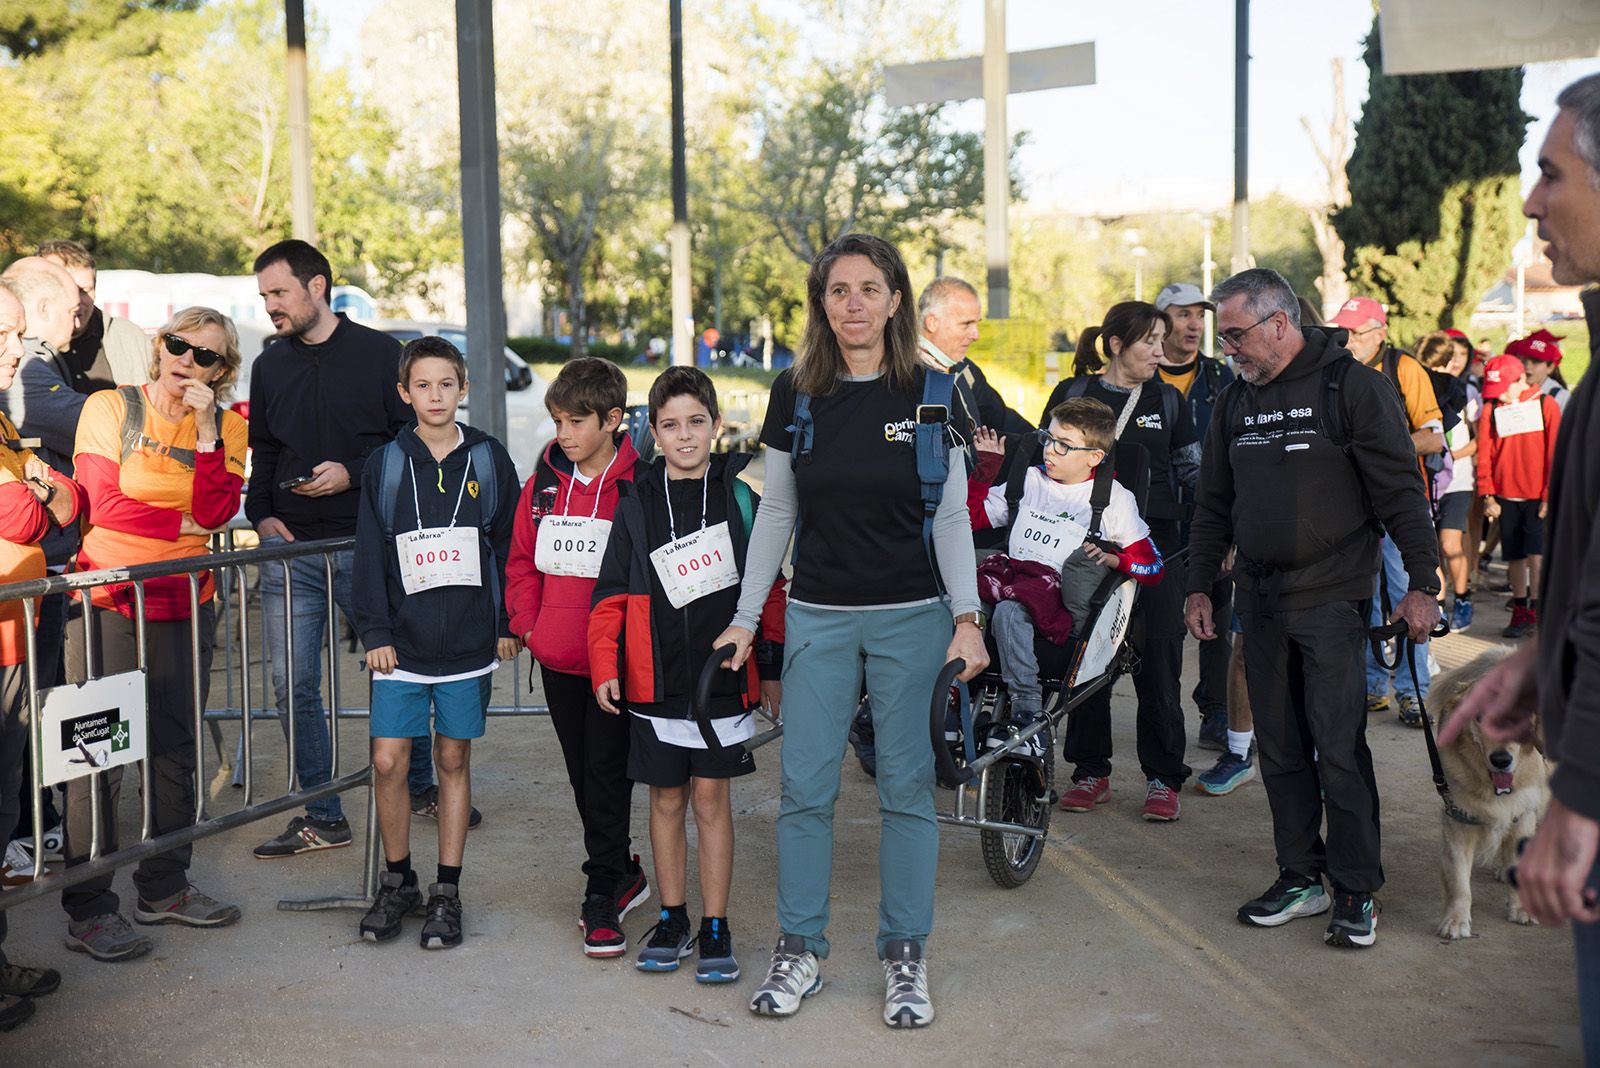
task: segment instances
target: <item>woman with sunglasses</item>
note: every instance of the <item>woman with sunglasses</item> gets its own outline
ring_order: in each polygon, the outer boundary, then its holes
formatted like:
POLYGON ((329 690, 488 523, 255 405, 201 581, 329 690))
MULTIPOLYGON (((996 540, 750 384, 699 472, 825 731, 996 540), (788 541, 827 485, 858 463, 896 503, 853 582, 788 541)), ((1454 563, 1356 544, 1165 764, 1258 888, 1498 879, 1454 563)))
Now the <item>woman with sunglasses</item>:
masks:
MULTIPOLYGON (((1178 487, 1194 489, 1201 451, 1187 404, 1179 392, 1156 375, 1169 322, 1166 314, 1148 303, 1133 301, 1113 305, 1101 326, 1085 330, 1077 344, 1073 378, 1059 382, 1047 402, 1041 424, 1048 427, 1049 413, 1071 396, 1100 400, 1118 415, 1114 437, 1118 445, 1138 444, 1149 454, 1150 488, 1144 511, 1151 538, 1165 562, 1160 583, 1140 590, 1132 623, 1143 667, 1135 677, 1138 706, 1136 723, 1137 755, 1146 782, 1143 818, 1166 823, 1180 818, 1179 791, 1192 770, 1185 763, 1185 732, 1180 695, 1185 569, 1173 558, 1181 546, 1183 512, 1178 487)), ((1086 813, 1109 800, 1112 747, 1109 687, 1098 692, 1068 719, 1063 757, 1074 766, 1072 787, 1061 798, 1063 810, 1086 813)))
MULTIPOLYGON (((90 501, 90 521, 78 562, 82 570, 176 561, 207 554, 209 536, 237 513, 243 481, 247 428, 244 418, 219 406, 238 376, 241 361, 235 327, 225 315, 207 308, 190 308, 177 313, 152 341, 151 383, 95 393, 85 403, 76 435, 75 468, 90 501)), ((199 642, 199 704, 206 703, 214 629, 214 583, 209 571, 198 575, 198 615, 192 612, 187 575, 144 582, 144 607, 152 834, 159 836, 192 823, 196 814, 195 745, 192 640, 199 642)), ((68 625, 67 673, 69 682, 138 669, 135 587, 123 584, 94 588, 81 625, 68 625), (86 647, 94 651, 92 670, 86 662, 86 647), (92 642, 85 644, 85 628, 93 627, 92 642)), ((142 861, 132 877, 138 895, 133 917, 140 923, 216 927, 237 921, 240 909, 216 901, 189 884, 190 845, 142 861)), ((108 874, 63 890, 62 903, 69 917, 67 946, 102 960, 122 960, 148 952, 152 943, 127 925, 108 874)), ((93 832, 89 777, 68 784, 65 849, 68 867, 87 861, 93 832)), ((120 766, 101 774, 101 853, 117 849, 117 814, 122 774, 120 766)))

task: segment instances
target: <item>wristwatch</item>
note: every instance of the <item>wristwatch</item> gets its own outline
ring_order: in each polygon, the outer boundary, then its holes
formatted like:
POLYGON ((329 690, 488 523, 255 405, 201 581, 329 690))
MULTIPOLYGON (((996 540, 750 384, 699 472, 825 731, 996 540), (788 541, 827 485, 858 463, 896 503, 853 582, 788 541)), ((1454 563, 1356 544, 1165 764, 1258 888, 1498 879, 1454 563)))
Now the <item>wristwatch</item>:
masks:
POLYGON ((953 617, 953 624, 957 625, 968 623, 976 626, 982 629, 983 623, 982 615, 977 612, 968 612, 953 617))

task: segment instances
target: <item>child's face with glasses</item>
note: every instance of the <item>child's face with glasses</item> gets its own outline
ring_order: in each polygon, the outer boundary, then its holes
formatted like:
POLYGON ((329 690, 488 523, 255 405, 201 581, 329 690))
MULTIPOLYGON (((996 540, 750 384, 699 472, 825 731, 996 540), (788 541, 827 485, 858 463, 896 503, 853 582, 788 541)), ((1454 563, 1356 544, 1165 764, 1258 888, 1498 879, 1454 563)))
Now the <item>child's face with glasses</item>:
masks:
POLYGON ((1080 429, 1063 425, 1059 420, 1052 419, 1048 430, 1039 432, 1044 444, 1043 451, 1045 474, 1053 481, 1063 484, 1076 484, 1089 480, 1094 469, 1105 457, 1104 451, 1087 445, 1080 429))

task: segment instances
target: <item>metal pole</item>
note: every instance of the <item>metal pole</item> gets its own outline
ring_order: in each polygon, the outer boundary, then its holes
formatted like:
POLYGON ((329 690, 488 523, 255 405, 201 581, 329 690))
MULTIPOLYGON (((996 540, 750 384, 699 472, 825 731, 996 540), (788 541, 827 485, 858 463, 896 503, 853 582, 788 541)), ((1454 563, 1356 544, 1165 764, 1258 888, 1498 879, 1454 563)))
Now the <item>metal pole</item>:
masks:
POLYGON ((312 176, 307 52, 306 46, 304 0, 285 0, 287 51, 286 65, 291 186, 291 208, 293 236, 313 244, 316 240, 312 176))
MULTIPOLYGON (((1213 258, 1211 220, 1209 216, 1205 220, 1202 269, 1202 292, 1209 298, 1213 285, 1213 274, 1217 265, 1213 258)), ((1215 313, 1207 309, 1205 319, 1204 354, 1209 356, 1214 350, 1215 313)))
POLYGON ((672 343, 671 360, 674 364, 693 365, 694 358, 690 268, 690 233, 688 225, 683 58, 682 0, 670 0, 669 8, 671 63, 672 159, 671 177, 674 219, 669 235, 671 274, 672 343))
POLYGON ((1235 93, 1235 152, 1234 197, 1232 227, 1231 273, 1237 273, 1249 267, 1248 149, 1249 0, 1236 0, 1235 93))
POLYGON ((983 89, 986 116, 985 122, 984 185, 988 304, 987 316, 991 319, 1009 319, 1009 253, 1008 220, 1009 180, 1007 118, 1007 98, 1009 91, 1009 62, 1006 50, 1005 28, 1006 0, 985 0, 985 47, 983 57, 983 89))
POLYGON ((472 424, 497 439, 505 440, 507 431, 503 353, 506 332, 502 282, 501 210, 496 119, 492 0, 456 0, 460 124, 463 243, 467 302, 467 359, 471 398, 468 416, 472 424))

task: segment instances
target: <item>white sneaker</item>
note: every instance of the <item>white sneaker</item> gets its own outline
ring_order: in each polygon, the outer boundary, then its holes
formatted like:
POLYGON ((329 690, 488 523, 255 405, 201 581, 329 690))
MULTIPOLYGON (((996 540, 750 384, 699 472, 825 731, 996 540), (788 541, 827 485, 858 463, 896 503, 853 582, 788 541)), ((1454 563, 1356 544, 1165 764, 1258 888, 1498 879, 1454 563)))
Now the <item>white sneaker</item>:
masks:
POLYGON ((768 974, 758 987, 749 1004, 751 1011, 763 1015, 786 1017, 796 1014, 803 999, 813 996, 821 989, 820 961, 814 953, 805 949, 803 939, 783 934, 773 952, 768 974))
POLYGON ((887 957, 882 961, 886 984, 883 1019, 888 1026, 899 1028, 914 1028, 926 1026, 933 1021, 935 1014, 928 990, 926 965, 920 943, 910 940, 894 940, 887 945, 887 957))
MULTIPOLYGON (((20 840, 14 840, 8 846, 0 863, 0 890, 24 886, 33 879, 34 863, 33 856, 20 840)), ((39 874, 49 874, 49 867, 44 867, 39 874)))
MULTIPOLYGON (((44 859, 47 863, 52 862, 59 863, 63 862, 64 829, 59 823, 44 832, 44 859)), ((30 869, 31 868, 34 843, 32 836, 17 839, 14 844, 19 844, 28 852, 30 869)))

